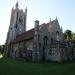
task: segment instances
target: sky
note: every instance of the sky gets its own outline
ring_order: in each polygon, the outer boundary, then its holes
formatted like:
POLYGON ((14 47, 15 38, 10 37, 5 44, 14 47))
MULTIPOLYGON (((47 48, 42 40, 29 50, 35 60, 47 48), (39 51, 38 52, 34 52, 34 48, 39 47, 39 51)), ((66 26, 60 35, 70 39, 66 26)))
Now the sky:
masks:
MULTIPOLYGON (((19 8, 25 10, 25 7, 27 7, 27 30, 28 30, 34 27, 34 22, 35 20, 39 20, 40 22, 40 24, 49 22, 51 17, 51 20, 54 20, 56 17, 57 16, 59 23, 63 30, 64 31, 68 29, 69 29, 73 32, 75 32, 75 0, 18 0, 19 4, 19 8)), ((11 9, 14 8, 15 8, 15 3, 16 5, 17 0, 0 0, 0 44, 4 44, 6 40, 8 30, 10 23, 11 13, 11 9)))

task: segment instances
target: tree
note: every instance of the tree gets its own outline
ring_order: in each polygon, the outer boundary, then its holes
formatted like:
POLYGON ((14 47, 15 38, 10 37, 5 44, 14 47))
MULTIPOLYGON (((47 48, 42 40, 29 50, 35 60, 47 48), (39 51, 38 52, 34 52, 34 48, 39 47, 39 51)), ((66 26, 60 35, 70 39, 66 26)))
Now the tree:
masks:
POLYGON ((72 36, 72 31, 71 30, 67 30, 64 32, 64 36, 65 40, 69 40, 68 41, 72 40, 73 34, 72 36))
POLYGON ((1 45, 0 47, 0 53, 1 51, 1 45))
POLYGON ((5 49, 5 45, 0 45, 0 53, 3 54, 5 49))
POLYGON ((72 40, 75 41, 75 33, 71 34, 73 35, 72 40))

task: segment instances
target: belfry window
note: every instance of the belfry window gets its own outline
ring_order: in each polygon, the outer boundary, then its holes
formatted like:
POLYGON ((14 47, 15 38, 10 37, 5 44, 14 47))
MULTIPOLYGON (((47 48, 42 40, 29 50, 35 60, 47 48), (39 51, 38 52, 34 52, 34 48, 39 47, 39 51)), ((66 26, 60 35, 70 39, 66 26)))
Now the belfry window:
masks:
POLYGON ((59 31, 58 32, 57 30, 56 35, 59 35, 59 31))
POLYGON ((59 40, 59 31, 56 32, 56 38, 58 42, 59 40))
POLYGON ((16 24, 15 27, 16 28, 19 26, 16 24))
POLYGON ((22 25, 23 20, 20 16, 19 21, 22 25))

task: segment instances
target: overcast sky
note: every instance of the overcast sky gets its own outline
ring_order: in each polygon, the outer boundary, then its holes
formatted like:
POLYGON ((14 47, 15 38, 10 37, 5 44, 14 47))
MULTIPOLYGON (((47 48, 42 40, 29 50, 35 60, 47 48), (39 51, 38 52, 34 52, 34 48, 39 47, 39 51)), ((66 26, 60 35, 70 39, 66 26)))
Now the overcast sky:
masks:
MULTIPOLYGON (((75 31, 75 0, 19 0, 19 6, 20 10, 22 7, 23 11, 27 5, 28 12, 27 15, 27 29, 32 29, 30 28, 34 27, 34 22, 36 19, 40 21, 40 24, 44 23, 45 21, 45 23, 49 22, 50 18, 53 20, 57 16, 60 26, 62 26, 63 30, 69 29, 73 31, 74 33, 75 31)), ((13 8, 15 8, 15 3, 16 5, 17 0, 0 0, 0 44, 4 44, 6 39, 7 34, 9 25, 10 24, 11 10, 13 8)))

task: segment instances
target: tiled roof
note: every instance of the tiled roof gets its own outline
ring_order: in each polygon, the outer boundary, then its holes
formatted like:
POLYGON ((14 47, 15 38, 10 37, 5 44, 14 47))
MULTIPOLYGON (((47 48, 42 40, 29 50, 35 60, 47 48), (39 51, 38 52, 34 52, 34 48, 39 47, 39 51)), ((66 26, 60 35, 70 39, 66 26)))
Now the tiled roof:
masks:
POLYGON ((20 42, 31 39, 34 37, 34 29, 30 29, 32 30, 29 30, 25 32, 18 36, 17 37, 13 42, 14 43, 20 42))

